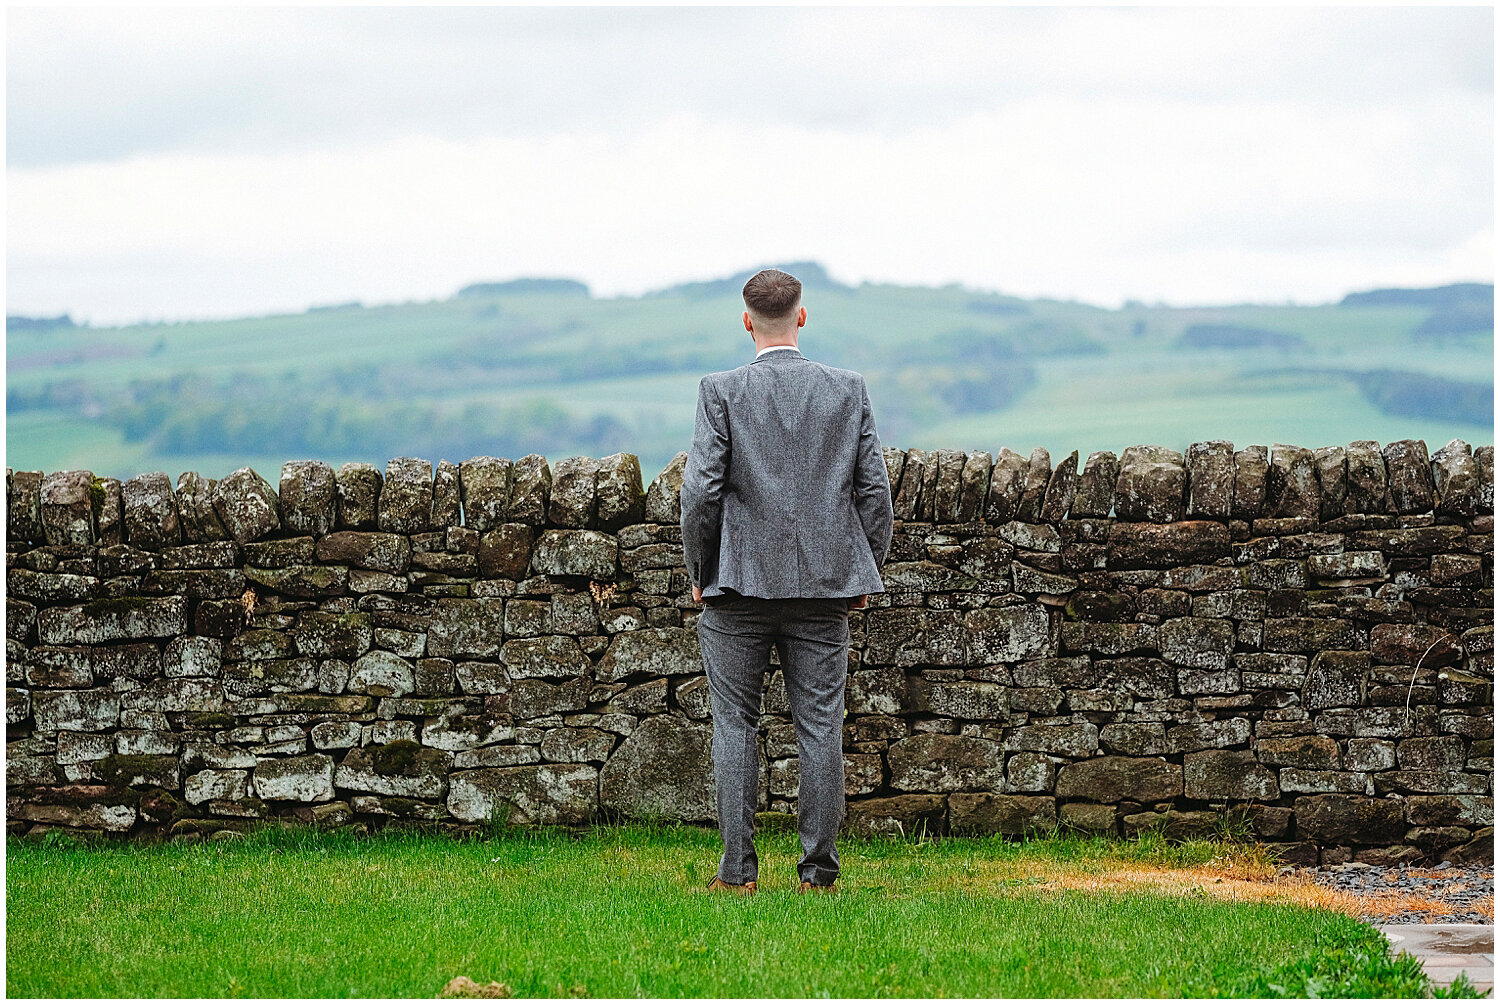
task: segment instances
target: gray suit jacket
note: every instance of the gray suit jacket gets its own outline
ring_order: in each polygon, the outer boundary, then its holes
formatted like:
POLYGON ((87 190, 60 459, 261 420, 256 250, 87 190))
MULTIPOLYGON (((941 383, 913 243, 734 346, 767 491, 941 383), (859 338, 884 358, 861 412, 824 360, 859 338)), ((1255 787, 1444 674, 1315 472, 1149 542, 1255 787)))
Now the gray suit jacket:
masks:
POLYGON ((793 349, 772 351, 739 368, 705 375, 699 385, 694 437, 683 474, 680 499, 684 556, 691 581, 709 598, 730 591, 765 598, 830 598, 884 592, 879 572, 888 553, 893 529, 893 510, 887 474, 864 379, 858 372, 822 365, 793 349))

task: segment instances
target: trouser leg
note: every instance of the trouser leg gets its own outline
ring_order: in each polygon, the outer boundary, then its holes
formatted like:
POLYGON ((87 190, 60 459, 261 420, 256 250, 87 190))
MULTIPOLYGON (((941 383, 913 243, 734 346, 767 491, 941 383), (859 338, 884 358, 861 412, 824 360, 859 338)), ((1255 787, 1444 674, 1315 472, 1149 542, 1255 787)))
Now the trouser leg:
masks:
POLYGON ((757 878, 758 862, 753 841, 759 781, 758 729, 765 673, 768 669, 771 638, 767 618, 756 598, 741 598, 728 605, 706 607, 697 621, 697 632, 709 687, 713 727, 712 754, 719 825, 724 846, 718 874, 725 883, 741 884, 757 878))
POLYGON ((821 885, 831 884, 840 872, 835 840, 845 814, 845 778, 842 735, 849 646, 848 607, 842 599, 788 600, 777 643, 798 745, 799 758, 798 827, 803 853, 798 865, 799 879, 821 885))

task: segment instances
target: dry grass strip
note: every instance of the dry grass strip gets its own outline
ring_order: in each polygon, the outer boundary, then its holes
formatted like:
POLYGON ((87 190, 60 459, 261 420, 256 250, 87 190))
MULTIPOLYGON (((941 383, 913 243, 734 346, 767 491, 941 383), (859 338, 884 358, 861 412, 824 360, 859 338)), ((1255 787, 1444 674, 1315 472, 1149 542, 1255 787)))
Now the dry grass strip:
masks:
MULTIPOLYGON (((1029 890, 1147 891, 1180 896, 1208 896, 1237 901, 1277 901, 1333 910, 1356 917, 1383 918, 1409 913, 1436 917, 1452 913, 1454 906, 1439 896, 1462 891, 1465 884, 1459 880, 1428 891, 1381 890, 1364 893, 1317 884, 1309 873, 1277 874, 1275 865, 1249 858, 1226 856, 1203 865, 1182 867, 1156 866, 1104 861, 1085 863, 997 863, 965 878, 968 884, 995 888, 996 893, 1012 892, 1019 883, 1029 890)), ((1494 897, 1489 896, 1464 907, 1494 922, 1494 897)), ((1430 879, 1444 879, 1448 873, 1432 870, 1409 870, 1407 874, 1430 879)))

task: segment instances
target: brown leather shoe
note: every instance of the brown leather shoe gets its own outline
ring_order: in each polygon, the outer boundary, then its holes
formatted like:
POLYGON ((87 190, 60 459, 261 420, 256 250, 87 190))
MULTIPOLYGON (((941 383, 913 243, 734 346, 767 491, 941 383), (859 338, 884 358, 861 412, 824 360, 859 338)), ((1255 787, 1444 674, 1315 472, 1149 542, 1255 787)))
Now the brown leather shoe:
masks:
POLYGON ((833 883, 825 884, 814 884, 809 881, 802 881, 798 890, 799 895, 811 892, 826 894, 835 892, 835 888, 833 883))
POLYGON ((730 892, 742 895, 750 895, 755 893, 757 889, 756 882, 752 880, 744 884, 728 884, 716 875, 707 886, 707 890, 713 892, 730 892))

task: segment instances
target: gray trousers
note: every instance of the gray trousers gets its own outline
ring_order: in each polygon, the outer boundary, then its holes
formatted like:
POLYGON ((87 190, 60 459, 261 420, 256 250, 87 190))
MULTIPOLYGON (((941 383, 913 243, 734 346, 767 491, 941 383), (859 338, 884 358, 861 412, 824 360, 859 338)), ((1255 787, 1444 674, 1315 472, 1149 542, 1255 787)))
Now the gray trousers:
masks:
POLYGON ((709 686, 713 726, 712 749, 719 823, 724 849, 717 875, 726 883, 741 884, 757 878, 758 862, 753 841, 759 784, 759 725, 764 681, 773 644, 779 656, 797 740, 799 760, 798 829, 803 853, 797 867, 799 879, 817 884, 832 884, 840 869, 834 841, 845 814, 845 780, 842 734, 849 640, 849 598, 770 599, 730 594, 708 599, 696 625, 709 686))

